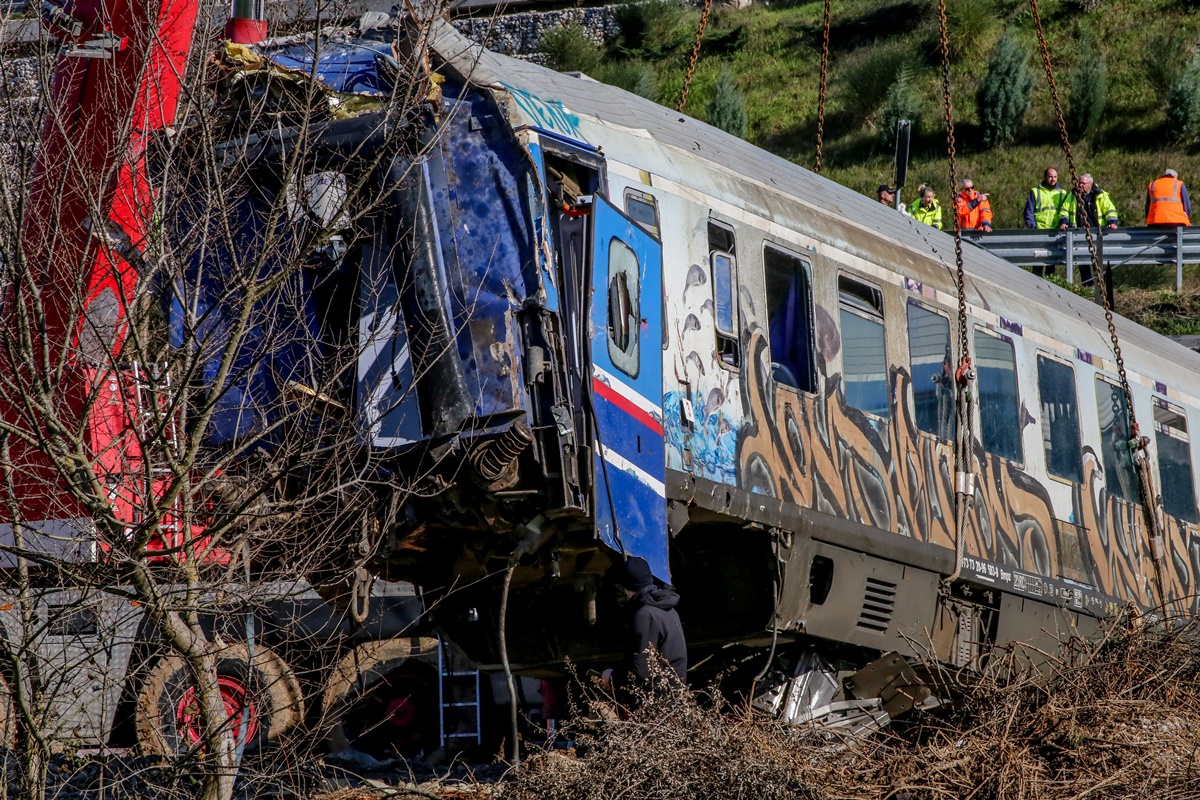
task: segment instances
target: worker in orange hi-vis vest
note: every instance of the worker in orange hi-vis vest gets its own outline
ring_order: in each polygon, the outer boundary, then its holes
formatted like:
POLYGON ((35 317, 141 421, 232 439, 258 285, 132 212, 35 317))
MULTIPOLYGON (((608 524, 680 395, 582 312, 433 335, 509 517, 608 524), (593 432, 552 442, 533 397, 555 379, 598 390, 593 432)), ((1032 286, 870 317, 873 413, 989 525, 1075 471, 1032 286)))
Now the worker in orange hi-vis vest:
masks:
POLYGON ((1149 184, 1146 202, 1146 226, 1190 226, 1191 208, 1187 188, 1174 169, 1166 169, 1161 177, 1149 184))
POLYGON ((987 195, 975 191, 972 179, 964 179, 961 183, 961 190, 955 199, 955 209, 962 230, 980 230, 991 233, 993 215, 987 195))

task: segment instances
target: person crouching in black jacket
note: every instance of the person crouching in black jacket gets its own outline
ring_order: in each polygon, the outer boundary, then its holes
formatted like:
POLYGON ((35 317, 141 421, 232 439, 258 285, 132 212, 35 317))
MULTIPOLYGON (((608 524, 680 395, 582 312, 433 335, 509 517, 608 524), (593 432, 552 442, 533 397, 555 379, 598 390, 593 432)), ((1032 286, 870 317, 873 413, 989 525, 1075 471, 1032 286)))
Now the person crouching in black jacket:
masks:
MULTIPOLYGON (((618 581, 626 594, 630 616, 630 635, 626 662, 622 671, 617 675, 618 680, 627 676, 639 687, 653 692, 662 687, 655 685, 654 677, 664 674, 677 679, 681 685, 686 685, 687 661, 687 648, 684 633, 676 608, 680 599, 678 593, 670 586, 658 586, 645 559, 634 556, 618 565, 618 581), (670 670, 652 670, 651 650, 668 666, 670 670)), ((617 689, 624 689, 618 681, 617 689)))

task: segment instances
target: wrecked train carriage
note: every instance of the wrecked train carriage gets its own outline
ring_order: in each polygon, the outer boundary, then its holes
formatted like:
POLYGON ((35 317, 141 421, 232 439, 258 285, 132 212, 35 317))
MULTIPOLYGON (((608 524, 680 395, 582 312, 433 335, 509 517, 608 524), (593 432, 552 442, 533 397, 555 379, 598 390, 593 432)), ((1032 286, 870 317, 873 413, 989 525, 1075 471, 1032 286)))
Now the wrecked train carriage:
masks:
POLYGON ((604 581, 605 570, 624 553, 645 556, 658 577, 681 588, 685 626, 694 645, 783 640, 849 646, 863 663, 884 650, 972 665, 994 645, 1083 634, 1127 603, 1195 612, 1194 585, 1200 566, 1189 422, 1196 423, 1200 357, 1128 322, 1118 321, 1137 405, 1159 432, 1150 444, 1168 536, 1162 581, 1156 579, 1126 450, 1127 419, 1098 309, 976 249, 966 252, 968 343, 979 372, 978 477, 961 563, 955 555, 952 442, 955 422, 947 366, 958 363, 952 239, 708 126, 620 90, 480 50, 440 22, 432 31, 433 68, 444 80, 439 126, 425 158, 393 161, 394 202, 345 258, 358 280, 359 371, 353 400, 365 447, 381 455, 401 485, 420 472, 423 488, 387 514, 374 548, 377 570, 442 593, 439 623, 481 663, 498 662, 497 615, 505 568, 513 563, 507 646, 514 663, 526 668, 619 654, 621 621, 604 581))

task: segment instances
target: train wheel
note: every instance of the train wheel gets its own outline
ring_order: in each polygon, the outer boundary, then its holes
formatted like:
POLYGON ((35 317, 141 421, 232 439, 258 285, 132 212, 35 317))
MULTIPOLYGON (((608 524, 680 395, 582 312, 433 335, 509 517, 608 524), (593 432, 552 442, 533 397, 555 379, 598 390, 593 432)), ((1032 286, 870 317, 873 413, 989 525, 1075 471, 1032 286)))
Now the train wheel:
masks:
MULTIPOLYGON (((253 664, 248 648, 241 643, 225 648, 217 662, 218 689, 229 720, 228 731, 238 741, 244 737, 246 752, 254 752, 281 738, 303 719, 300 687, 292 671, 278 655, 262 645, 255 645, 253 664)), ((137 731, 139 746, 144 753, 171 756, 181 755, 199 746, 204 736, 204 728, 197 689, 191 671, 182 657, 173 655, 158 662, 144 684, 138 700, 137 731)))
POLYGON ((436 639, 424 637, 384 640, 357 645, 335 667, 322 699, 327 743, 334 752, 350 747, 378 758, 410 757, 437 747, 439 732, 436 639))

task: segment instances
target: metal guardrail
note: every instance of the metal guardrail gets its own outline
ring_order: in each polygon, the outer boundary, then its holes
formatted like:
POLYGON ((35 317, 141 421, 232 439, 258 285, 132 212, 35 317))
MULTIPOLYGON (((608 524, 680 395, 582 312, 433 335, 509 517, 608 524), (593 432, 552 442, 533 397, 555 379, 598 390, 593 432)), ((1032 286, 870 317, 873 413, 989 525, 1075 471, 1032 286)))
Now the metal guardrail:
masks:
MULTIPOLYGON (((1097 249, 1101 262, 1113 268, 1128 264, 1176 265, 1175 290, 1182 291, 1184 264, 1200 264, 1200 226, 1167 228, 1124 228, 1094 230, 1097 249)), ((963 239, 984 248, 994 255, 1020 266, 1065 266, 1067 282, 1074 282, 1076 263, 1091 263, 1085 235, 1082 229, 1054 230, 996 230, 989 234, 978 231, 963 231, 963 239)))

